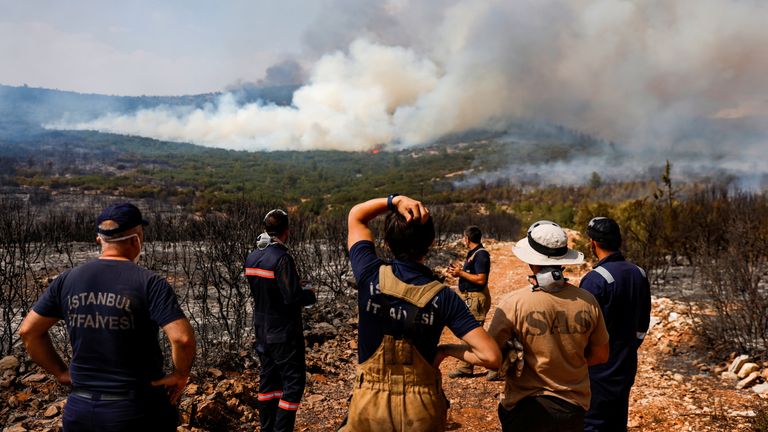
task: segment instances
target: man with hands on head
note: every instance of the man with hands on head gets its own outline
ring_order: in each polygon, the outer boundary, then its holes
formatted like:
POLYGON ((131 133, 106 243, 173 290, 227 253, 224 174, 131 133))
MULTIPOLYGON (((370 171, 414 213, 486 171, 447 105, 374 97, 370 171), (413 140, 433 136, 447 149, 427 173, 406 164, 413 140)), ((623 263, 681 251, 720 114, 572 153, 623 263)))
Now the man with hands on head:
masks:
POLYGON ((358 330, 358 365, 348 417, 340 431, 388 431, 444 431, 446 426, 448 404, 442 389, 439 365, 445 357, 452 356, 469 363, 495 369, 499 367, 501 355, 497 346, 469 312, 461 298, 452 290, 442 284, 424 262, 435 237, 434 226, 428 210, 422 203, 407 197, 394 194, 386 198, 373 199, 351 208, 348 220, 348 244, 352 268, 357 282, 359 315, 358 330), (386 214, 384 240, 395 259, 388 263, 378 257, 369 223, 378 216, 386 214), (466 344, 437 345, 442 331, 446 326, 466 344))
POLYGON ((187 383, 195 353, 195 339, 191 325, 180 308, 174 291, 162 277, 137 265, 144 237, 143 226, 148 224, 134 205, 123 203, 107 207, 97 219, 97 240, 101 247, 100 257, 62 273, 50 285, 24 320, 20 329, 20 335, 31 358, 64 385, 72 387, 63 415, 63 431, 123 432, 144 430, 161 431, 176 431, 178 416, 176 406, 187 383), (68 367, 54 349, 48 330, 60 320, 65 321, 72 348, 72 359, 68 367), (170 341, 174 371, 166 376, 163 372, 164 359, 158 342, 158 332, 161 327, 170 341))

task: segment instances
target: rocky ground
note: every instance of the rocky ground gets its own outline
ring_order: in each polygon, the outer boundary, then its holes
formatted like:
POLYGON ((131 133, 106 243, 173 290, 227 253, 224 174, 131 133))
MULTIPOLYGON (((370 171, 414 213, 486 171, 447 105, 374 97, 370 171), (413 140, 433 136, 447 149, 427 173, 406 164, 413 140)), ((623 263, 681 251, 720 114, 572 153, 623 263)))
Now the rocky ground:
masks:
MULTIPOLYGON (((653 298, 652 327, 640 352, 639 373, 631 396, 630 431, 731 431, 768 430, 768 415, 761 392, 768 390, 768 364, 731 353, 706 352, 697 341, 687 303, 667 293, 653 298)), ((354 317, 338 317, 330 322, 315 324, 308 337, 308 384, 296 426, 298 431, 335 431, 345 415, 356 361, 356 322, 354 317)), ((179 431, 250 431, 258 429, 258 416, 255 409, 258 382, 257 369, 249 369, 241 374, 208 368, 194 376, 180 407, 183 424, 179 431)), ((5 431, 59 431, 61 413, 67 393, 29 362, 12 356, 0 360, 0 423, 5 431)), ((485 381, 482 369, 474 377, 454 380, 444 377, 445 391, 451 402, 448 429, 458 431, 499 431, 495 410, 502 383, 485 381)), ((510 243, 488 243, 493 260, 490 284, 495 304, 501 296, 525 284, 528 268, 512 255, 510 243)), ((589 268, 575 269, 569 276, 577 281, 589 268)), ((457 364, 448 359, 441 368, 445 375, 457 364)), ((447 331, 443 337, 443 341, 456 341, 447 331)))

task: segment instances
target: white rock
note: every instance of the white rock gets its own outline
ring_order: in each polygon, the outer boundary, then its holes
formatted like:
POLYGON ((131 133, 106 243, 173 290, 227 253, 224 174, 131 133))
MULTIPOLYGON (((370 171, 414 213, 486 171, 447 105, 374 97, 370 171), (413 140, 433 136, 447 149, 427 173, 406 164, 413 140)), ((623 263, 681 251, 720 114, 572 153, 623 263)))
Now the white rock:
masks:
POLYGON ((736 388, 739 389, 743 389, 752 386, 758 380, 760 376, 759 372, 752 372, 751 374, 737 383, 736 388))
POLYGON ((652 316, 650 318, 648 333, 651 329, 661 321, 660 317, 652 316))
POLYGON ((721 379, 723 380, 732 381, 736 381, 738 380, 738 376, 734 373, 732 372, 726 371, 721 374, 721 379))
POLYGON ((668 321, 671 322, 678 320, 679 316, 680 315, 676 312, 670 312, 668 316, 668 321))
POLYGON ((735 358, 728 369, 728 371, 733 373, 736 374, 740 371, 744 364, 748 362, 749 358, 747 355, 742 355, 735 358))
POLYGON ((736 411, 735 410, 728 413, 728 416, 737 417, 755 417, 756 413, 752 410, 736 411))
POLYGON ((737 374, 740 379, 747 378, 745 377, 749 376, 752 372, 759 371, 760 367, 755 363, 745 363, 740 369, 738 373, 737 374))
POLYGON ((764 383, 756 385, 751 389, 756 393, 762 395, 764 394, 768 394, 768 383, 764 383))

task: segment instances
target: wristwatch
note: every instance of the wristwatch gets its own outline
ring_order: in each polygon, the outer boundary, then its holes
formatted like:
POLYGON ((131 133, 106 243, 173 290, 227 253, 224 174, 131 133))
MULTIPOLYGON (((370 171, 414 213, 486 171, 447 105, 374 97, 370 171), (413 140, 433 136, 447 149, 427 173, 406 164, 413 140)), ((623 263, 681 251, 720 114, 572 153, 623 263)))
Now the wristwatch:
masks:
POLYGON ((397 210, 396 206, 393 203, 393 199, 401 194, 393 193, 388 196, 387 201, 387 205, 388 209, 392 212, 396 212, 397 210))

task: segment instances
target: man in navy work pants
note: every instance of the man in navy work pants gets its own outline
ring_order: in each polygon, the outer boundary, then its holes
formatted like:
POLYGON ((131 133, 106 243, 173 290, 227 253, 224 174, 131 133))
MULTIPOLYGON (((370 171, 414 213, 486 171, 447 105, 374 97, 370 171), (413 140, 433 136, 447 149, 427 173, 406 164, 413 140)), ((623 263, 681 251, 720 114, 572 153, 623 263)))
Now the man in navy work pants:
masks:
POLYGON ((257 249, 251 252, 245 261, 245 272, 254 302, 254 326, 256 339, 255 348, 260 361, 259 412, 261 432, 292 431, 305 386, 305 347, 303 335, 302 307, 313 304, 316 299, 313 291, 303 289, 294 262, 285 244, 289 235, 289 221, 287 213, 279 208, 266 214, 263 223, 265 231, 259 238, 257 249))
POLYGON ((592 271, 583 278, 580 286, 594 295, 601 307, 610 337, 610 356, 607 363, 590 367, 589 371, 592 394, 590 408, 585 416, 585 431, 627 431, 629 396, 637 370, 637 352, 649 327, 651 302, 649 282, 643 269, 625 260, 620 250, 622 239, 619 226, 612 218, 598 217, 590 220, 587 230, 593 252, 599 260, 592 271))
POLYGON ((175 407, 187 383, 195 352, 194 334, 189 322, 180 308, 174 291, 162 277, 137 265, 144 237, 143 226, 147 224, 138 208, 127 202, 107 207, 97 219, 97 241, 101 246, 100 257, 62 273, 50 285, 22 323, 20 333, 30 357, 63 384, 73 386, 63 414, 63 428, 65 432, 85 431, 94 432, 176 431, 178 415, 175 407), (68 367, 53 347, 48 331, 59 320, 65 320, 72 347, 72 359, 68 367), (161 327, 171 343, 174 371, 166 376, 163 371, 164 362, 157 335, 161 327))

